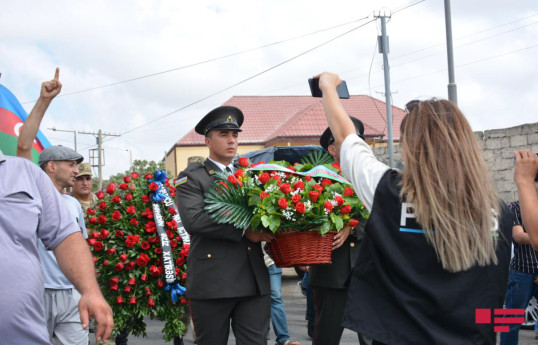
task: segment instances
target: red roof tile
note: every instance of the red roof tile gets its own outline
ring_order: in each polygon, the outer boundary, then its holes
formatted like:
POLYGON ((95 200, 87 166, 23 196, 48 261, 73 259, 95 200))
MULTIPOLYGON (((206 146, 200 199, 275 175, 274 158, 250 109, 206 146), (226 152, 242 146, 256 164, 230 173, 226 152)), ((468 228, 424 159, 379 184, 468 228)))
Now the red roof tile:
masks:
MULTIPOLYGON (((290 140, 307 137, 318 138, 327 126, 321 99, 308 96, 234 96, 223 104, 237 107, 242 110, 245 118, 239 138, 239 144, 265 144, 272 141, 285 139, 290 140)), ((349 115, 359 118, 365 124, 365 137, 375 137, 382 136, 385 140, 387 135, 385 103, 369 96, 357 95, 341 101, 344 107, 349 115)), ((176 146, 193 146, 204 145, 204 137, 196 133, 193 129, 176 142, 176 146)), ((393 140, 399 140, 399 126, 405 114, 405 110, 392 106, 393 122, 393 140)))

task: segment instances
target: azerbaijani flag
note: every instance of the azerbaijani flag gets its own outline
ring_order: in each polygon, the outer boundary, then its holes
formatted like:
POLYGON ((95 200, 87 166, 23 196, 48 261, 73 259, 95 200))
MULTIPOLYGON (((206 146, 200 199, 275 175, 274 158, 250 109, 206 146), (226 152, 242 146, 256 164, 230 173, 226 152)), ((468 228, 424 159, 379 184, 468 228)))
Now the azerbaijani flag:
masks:
MULTIPOLYGON (((16 156, 17 142, 20 130, 28 115, 17 99, 7 88, 0 84, 0 149, 5 155, 16 156)), ((39 155, 43 150, 45 148, 51 145, 47 138, 43 134, 40 130, 38 133, 33 145, 32 151, 33 161, 37 164, 39 155)))

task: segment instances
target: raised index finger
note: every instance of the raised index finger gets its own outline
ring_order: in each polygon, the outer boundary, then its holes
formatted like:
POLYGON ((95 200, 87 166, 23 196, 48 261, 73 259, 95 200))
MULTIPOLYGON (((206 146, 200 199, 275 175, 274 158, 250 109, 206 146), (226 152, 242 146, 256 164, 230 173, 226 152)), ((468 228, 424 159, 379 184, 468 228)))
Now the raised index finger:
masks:
POLYGON ((59 67, 57 67, 55 73, 54 80, 58 81, 59 79, 59 67))

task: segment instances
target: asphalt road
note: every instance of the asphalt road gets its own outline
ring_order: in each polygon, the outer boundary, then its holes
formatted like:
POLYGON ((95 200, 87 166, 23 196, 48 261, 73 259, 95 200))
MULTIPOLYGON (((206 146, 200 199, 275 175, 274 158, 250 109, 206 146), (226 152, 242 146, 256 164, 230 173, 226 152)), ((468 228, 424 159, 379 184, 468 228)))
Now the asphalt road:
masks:
MULTIPOLYGON (((287 312, 289 332, 292 339, 299 341, 302 345, 311 344, 311 339, 307 334, 307 323, 305 319, 306 298, 302 294, 298 286, 299 278, 293 269, 289 268, 283 269, 282 284, 282 292, 287 312)), ((129 336, 128 345, 157 345, 174 344, 165 342, 162 336, 161 331, 164 325, 161 321, 155 320, 150 320, 149 317, 146 321, 147 325, 147 338, 129 336)), ((519 345, 538 345, 538 340, 535 339, 533 330, 520 330, 519 345)), ((357 337, 355 333, 345 329, 340 345, 358 345, 357 337)), ((184 345, 194 345, 192 333, 190 329, 184 337, 184 345)), ((275 342, 275 336, 271 329, 269 336, 268 345, 273 345, 275 342)), ((235 345, 235 339, 230 331, 230 338, 227 345, 235 345)), ((95 345, 95 340, 91 334, 91 344, 95 345)))

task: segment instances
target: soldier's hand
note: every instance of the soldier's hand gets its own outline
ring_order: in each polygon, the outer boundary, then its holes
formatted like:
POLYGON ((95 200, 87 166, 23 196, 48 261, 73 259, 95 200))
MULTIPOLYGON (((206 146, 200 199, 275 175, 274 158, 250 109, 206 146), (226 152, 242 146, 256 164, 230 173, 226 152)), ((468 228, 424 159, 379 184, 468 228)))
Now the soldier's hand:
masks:
POLYGON ((57 66, 55 73, 54 79, 50 81, 42 83, 40 97, 50 100, 51 100, 60 93, 62 86, 61 82, 59 80, 59 69, 57 66))
POLYGON ((347 227, 342 228, 335 236, 333 240, 333 250, 340 248, 344 243, 349 236, 351 231, 349 227, 345 226, 347 227))
POLYGON ((273 234, 265 231, 252 231, 250 228, 245 231, 245 236, 252 242, 260 242, 264 241, 270 243, 274 238, 273 234))

